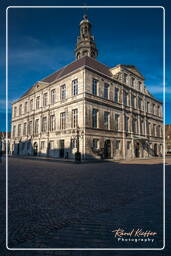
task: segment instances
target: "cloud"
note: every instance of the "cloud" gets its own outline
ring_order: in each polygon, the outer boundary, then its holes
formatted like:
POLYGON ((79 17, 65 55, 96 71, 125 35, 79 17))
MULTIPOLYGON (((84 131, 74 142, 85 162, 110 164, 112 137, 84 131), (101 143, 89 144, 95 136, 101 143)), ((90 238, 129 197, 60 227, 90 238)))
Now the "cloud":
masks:
MULTIPOLYGON (((164 90, 163 85, 160 85, 156 86, 148 86, 148 90, 152 93, 157 94, 163 94, 164 90)), ((166 94, 171 94, 171 88, 166 87, 165 90, 166 94)))

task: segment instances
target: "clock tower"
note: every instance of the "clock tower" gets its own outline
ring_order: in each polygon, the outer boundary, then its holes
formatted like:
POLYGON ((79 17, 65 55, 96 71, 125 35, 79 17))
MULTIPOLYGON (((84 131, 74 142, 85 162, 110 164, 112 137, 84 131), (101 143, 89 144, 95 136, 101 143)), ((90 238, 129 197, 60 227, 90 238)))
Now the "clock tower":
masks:
POLYGON ((95 36, 91 35, 91 24, 88 19, 86 15, 85 16, 84 14, 83 19, 80 23, 80 36, 77 37, 77 45, 75 51, 75 53, 76 59, 80 59, 81 57, 88 56, 94 58, 96 58, 98 55, 98 51, 96 47, 96 45, 94 41, 94 37, 95 36))

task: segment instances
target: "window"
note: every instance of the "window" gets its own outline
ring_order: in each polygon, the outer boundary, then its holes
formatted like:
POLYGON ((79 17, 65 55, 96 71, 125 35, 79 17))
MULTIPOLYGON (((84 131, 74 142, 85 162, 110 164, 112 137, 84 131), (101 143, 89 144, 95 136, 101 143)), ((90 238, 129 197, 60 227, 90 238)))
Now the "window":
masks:
POLYGON ((142 120, 140 120, 140 134, 143 135, 144 133, 144 121, 142 120))
POLYGON ((42 120, 42 132, 46 132, 47 130, 47 117, 43 117, 42 120))
POLYGON ((78 79, 76 79, 72 81, 72 95, 74 96, 78 94, 78 79))
POLYGON ((32 121, 29 121, 28 126, 28 135, 31 135, 32 133, 32 121))
POLYGON ((146 104, 147 108, 147 113, 151 112, 150 111, 150 102, 147 102, 147 106, 146 104))
POLYGON ((36 109, 39 109, 40 107, 40 97, 39 95, 36 99, 36 109))
POLYGON ((27 134, 27 123, 25 121, 23 128, 23 135, 26 136, 27 134))
POLYGON ((66 85, 62 85, 60 88, 60 93, 61 97, 60 95, 62 101, 63 100, 66 98, 66 85))
POLYGON ((114 119, 114 130, 117 131, 119 130, 119 123, 120 115, 119 114, 115 114, 114 119))
POLYGON ((120 148, 120 140, 116 140, 116 150, 119 150, 120 148))
POLYGON ((129 141, 127 141, 127 150, 130 150, 131 142, 129 141))
POLYGON ((43 106, 46 107, 48 103, 48 95, 49 94, 45 93, 43 95, 43 106))
POLYGON ((22 104, 20 104, 19 109, 19 116, 22 115, 22 104))
POLYGON ((138 97, 138 107, 141 111, 142 109, 142 98, 140 97, 138 97))
POLYGON ((97 109, 93 109, 92 114, 92 126, 93 128, 97 128, 98 124, 96 123, 98 122, 97 118, 98 114, 98 110, 97 109))
POLYGON ((134 87, 135 82, 135 78, 131 77, 131 86, 134 87))
POLYGON ((56 98, 56 90, 54 89, 52 90, 51 91, 51 104, 55 104, 56 98))
POLYGON ((147 121, 147 127, 146 125, 147 129, 147 135, 150 135, 150 122, 147 121))
POLYGON ((77 128, 78 126, 78 109, 73 109, 72 112, 72 128, 77 128))
POLYGON ((66 128, 66 114, 67 113, 64 112, 60 113, 60 129, 62 129, 62 130, 66 128))
POLYGON ((25 102, 24 107, 24 113, 26 114, 28 110, 28 102, 25 102))
POLYGON ((13 136, 15 139, 16 133, 16 126, 13 126, 13 136))
POLYGON ((126 83, 127 83, 127 78, 128 76, 125 72, 123 75, 123 82, 126 83))
POLYGON ((35 134, 38 134, 39 132, 39 119, 36 119, 35 122, 35 134))
POLYGON ((19 124, 18 127, 18 136, 21 136, 21 124, 19 124))
POLYGON ((114 102, 117 103, 119 102, 119 88, 115 87, 114 92, 114 102))
POLYGON ((161 113, 160 115, 160 106, 158 104, 157 109, 157 114, 160 118, 161 113))
POLYGON ((54 131, 56 128, 55 115, 51 115, 50 118, 50 131, 54 131))
POLYGON ((131 96, 131 105, 134 109, 136 106, 136 96, 132 95, 131 96))
POLYGON ((153 124, 152 129, 152 134, 151 132, 152 136, 156 136, 156 126, 157 125, 153 124))
POLYGON ((45 147, 45 141, 41 141, 41 144, 40 147, 42 151, 45 147))
POLYGON ((17 107, 15 105, 14 110, 14 117, 18 116, 17 115, 17 107))
POLYGON ((138 119, 134 118, 132 120, 132 132, 136 134, 137 132, 137 120, 138 119))
POLYGON ((105 129, 109 129, 109 116, 110 116, 109 112, 104 112, 104 127, 105 129))
POLYGON ((124 89, 123 94, 123 104, 127 106, 128 106, 128 91, 127 93, 124 89))
POLYGON ((142 84, 139 80, 138 82, 138 90, 142 91, 140 90, 142 89, 141 86, 142 84))
POLYGON ((129 126, 129 117, 127 116, 125 116, 125 131, 128 132, 129 128, 128 130, 129 126))
POLYGON ((33 109, 33 99, 31 99, 30 102, 30 111, 34 110, 33 109))
POLYGON ((99 139, 93 139, 93 149, 98 149, 99 147, 99 139))
POLYGON ((151 109, 152 111, 151 110, 152 114, 155 114, 155 104, 153 103, 151 107, 151 109))
POLYGON ((157 137, 160 137, 160 133, 161 129, 160 130, 160 125, 157 126, 157 132, 156 130, 157 134, 157 137))
POLYGON ((97 96, 97 90, 98 80, 94 79, 92 81, 92 94, 97 96))
POLYGON ((104 98, 107 99, 109 98, 109 84, 105 83, 104 86, 104 98))

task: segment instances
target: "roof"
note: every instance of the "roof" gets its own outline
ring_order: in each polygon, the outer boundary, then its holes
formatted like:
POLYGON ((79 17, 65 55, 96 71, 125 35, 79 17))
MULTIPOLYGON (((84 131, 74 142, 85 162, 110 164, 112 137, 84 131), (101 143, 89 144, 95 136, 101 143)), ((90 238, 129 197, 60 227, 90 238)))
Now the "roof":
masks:
POLYGON ((99 62, 94 59, 87 56, 85 56, 73 62, 59 70, 52 74, 42 80, 41 81, 50 83, 64 76, 77 69, 82 67, 83 66, 87 66, 96 70, 108 76, 112 76, 112 74, 107 66, 99 62))
POLYGON ((107 76, 112 77, 112 74, 109 67, 101 63, 90 57, 86 56, 85 56, 69 64, 58 70, 36 83, 20 97, 20 99, 27 95, 31 94, 36 88, 36 85, 40 83, 41 84, 41 88, 45 87, 46 85, 55 81, 65 76, 81 67, 86 66, 91 68, 107 76))
MULTIPOLYGON (((58 80, 72 72, 80 68, 85 67, 93 69, 95 71, 99 72, 104 75, 112 78, 113 80, 113 75, 111 71, 111 68, 101 63, 93 58, 86 56, 83 57, 69 64, 58 70, 46 77, 36 83, 20 97, 20 99, 28 95, 33 93, 38 90, 45 88, 48 84, 52 83, 57 80, 58 80)), ((144 78, 134 65, 128 65, 120 64, 115 67, 120 66, 128 70, 138 76, 144 79, 144 78)), ((146 88, 146 94, 154 98, 149 92, 146 88)))
POLYGON ((144 79, 144 77, 134 65, 129 65, 121 64, 120 66, 127 69, 128 70, 133 73, 137 76, 138 76, 142 79, 144 79))

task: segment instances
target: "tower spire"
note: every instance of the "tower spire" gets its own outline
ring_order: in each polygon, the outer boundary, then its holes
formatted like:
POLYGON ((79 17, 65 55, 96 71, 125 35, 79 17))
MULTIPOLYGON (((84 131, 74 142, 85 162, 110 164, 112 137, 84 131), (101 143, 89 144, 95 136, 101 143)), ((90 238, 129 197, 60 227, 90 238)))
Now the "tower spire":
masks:
POLYGON ((96 47, 96 45, 94 41, 94 37, 91 33, 91 24, 88 19, 88 17, 85 13, 83 16, 83 20, 80 23, 80 34, 77 38, 77 45, 75 51, 75 55, 77 60, 78 59, 82 57, 87 56, 94 58, 96 58, 98 55, 98 51, 96 47))

